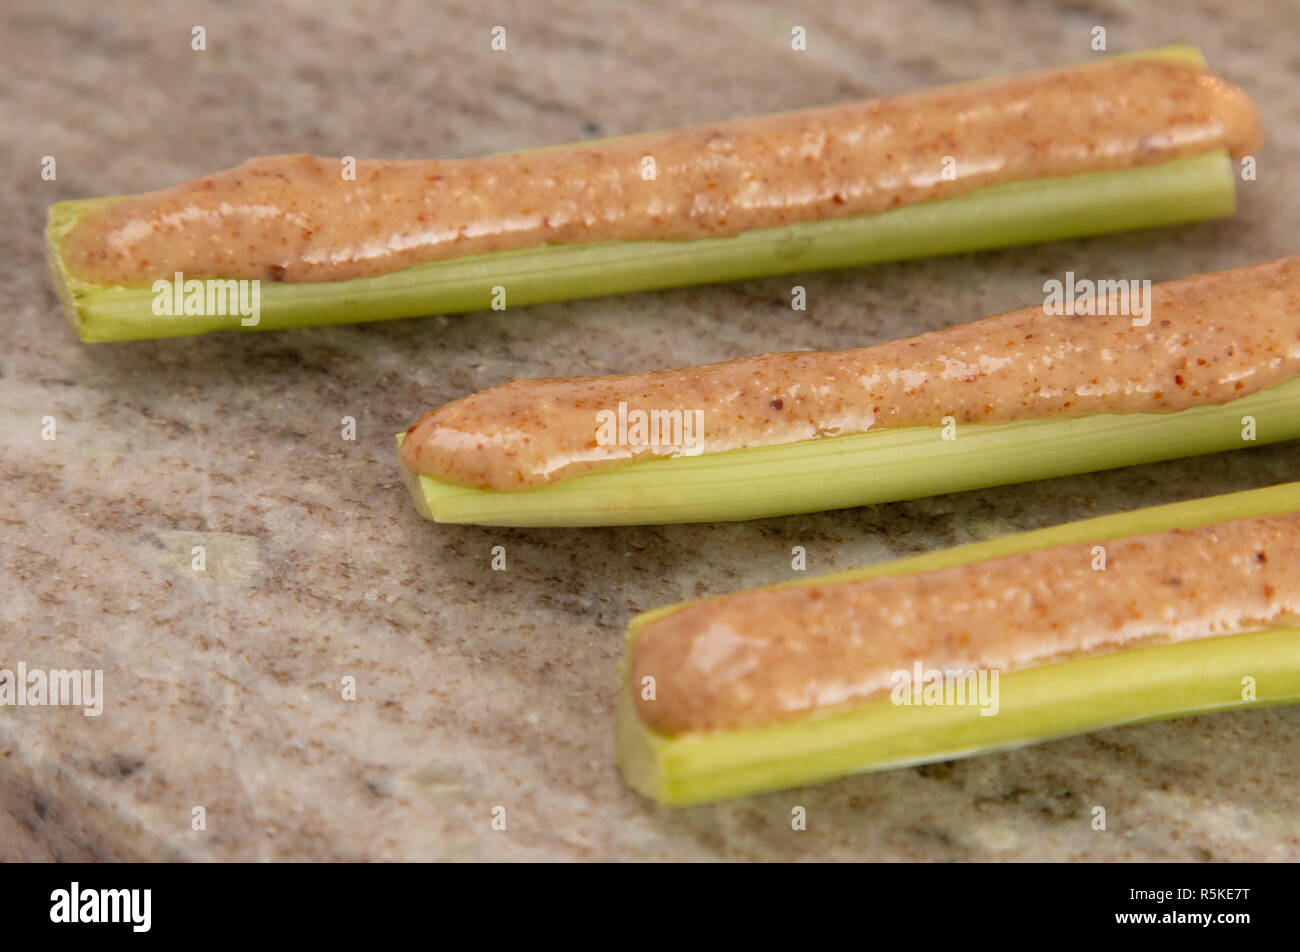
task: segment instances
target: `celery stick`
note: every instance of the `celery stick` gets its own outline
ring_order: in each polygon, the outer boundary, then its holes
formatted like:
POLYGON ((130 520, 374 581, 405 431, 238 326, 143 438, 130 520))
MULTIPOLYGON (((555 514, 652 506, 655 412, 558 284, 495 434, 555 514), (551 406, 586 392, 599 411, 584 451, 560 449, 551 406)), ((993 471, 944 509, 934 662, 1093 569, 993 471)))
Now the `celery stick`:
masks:
POLYGON ((943 440, 940 426, 891 429, 695 456, 637 462, 606 472, 589 474, 528 491, 500 492, 454 485, 402 468, 419 512, 438 522, 530 527, 644 524, 744 520, 896 501, 1246 447, 1300 437, 1300 379, 1294 379, 1229 403, 1160 414, 1098 414, 1086 417, 1034 419, 1000 424, 959 424, 955 440, 943 440), (1255 442, 1243 440, 1243 416, 1255 418, 1255 442))
POLYGON ((680 241, 613 241, 584 244, 559 244, 424 263, 375 277, 320 283, 261 283, 259 322, 255 327, 241 327, 239 316, 155 315, 152 287, 93 286, 70 273, 61 255, 61 238, 82 218, 116 199, 67 200, 49 207, 47 250, 54 284, 68 316, 85 342, 104 342, 193 335, 215 330, 259 330, 368 321, 488 309, 495 286, 505 287, 508 307, 530 304, 932 256, 1231 216, 1235 206, 1233 166, 1225 151, 1220 151, 1146 167, 1020 182, 985 188, 954 198, 901 208, 877 215, 829 221, 806 222, 721 238, 680 241))
MULTIPOLYGON (((647 729, 638 717, 626 683, 616 713, 616 759, 629 785, 664 805, 680 806, 804 784, 866 771, 970 756, 1116 725, 1246 707, 1260 707, 1300 701, 1300 629, 1288 628, 1120 652, 1004 674, 1000 680, 1000 710, 996 716, 983 718, 975 707, 900 707, 885 697, 847 710, 771 727, 666 736, 647 729), (1243 700, 1242 677, 1255 678, 1256 699, 1243 700)), ((1210 524, 1224 520, 1300 510, 1300 482, 1085 520, 819 578, 803 579, 789 585, 808 585, 934 570, 1023 551, 1210 524)), ((645 624, 692 603, 686 602, 639 615, 630 622, 626 637, 627 657, 645 624)))
MULTIPOLYGON (((472 311, 489 307, 495 285, 507 288, 507 304, 514 306, 941 255, 1230 216, 1235 208, 1234 171, 1225 150, 1148 167, 1014 183, 978 190, 963 196, 864 217, 759 230, 732 237, 686 241, 613 241, 579 245, 553 245, 425 263, 376 277, 324 283, 271 283, 262 285, 259 324, 244 328, 236 316, 154 315, 152 288, 93 285, 72 274, 61 256, 61 239, 78 221, 120 198, 73 199, 49 207, 45 242, 52 280, 68 317, 84 342, 101 342, 187 336, 218 330, 267 330, 472 311)), ((1195 46, 1175 45, 1111 57, 1115 59, 1171 59, 1206 65, 1195 46)), ((567 148, 561 144, 532 151, 567 148)))
POLYGON ((885 699, 819 720, 743 731, 669 738, 651 733, 638 722, 626 691, 620 696, 617 713, 616 759, 630 787, 666 806, 683 806, 811 783, 860 772, 962 758, 1128 723, 1165 719, 1236 708, 1268 706, 1300 702, 1300 629, 1283 629, 1126 652, 1003 675, 1000 681, 1000 711, 996 717, 981 717, 973 707, 900 707, 885 699), (1241 679, 1248 675, 1257 679, 1257 700, 1243 701, 1241 679))

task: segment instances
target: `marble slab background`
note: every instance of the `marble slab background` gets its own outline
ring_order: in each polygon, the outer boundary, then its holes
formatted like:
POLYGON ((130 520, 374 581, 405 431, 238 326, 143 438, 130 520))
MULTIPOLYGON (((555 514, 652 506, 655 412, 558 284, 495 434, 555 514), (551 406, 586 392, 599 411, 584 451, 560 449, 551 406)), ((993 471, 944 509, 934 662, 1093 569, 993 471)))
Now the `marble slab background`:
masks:
POLYGON ((1297 478, 1300 446, 1292 444, 922 501, 746 524, 549 531, 440 527, 418 520, 399 482, 391 436, 429 407, 514 377, 635 371, 797 348, 846 348, 944 326, 1038 300, 1044 278, 1067 270, 1162 280, 1296 253, 1300 150, 1296 3, 737 3, 492 2, 115 4, 7 3, 0 14, 0 416, 0 662, 105 669, 107 709, 96 719, 62 708, 0 708, 0 858, 247 859, 1146 859, 1300 859, 1300 708, 1246 712, 1117 729, 993 757, 867 776, 685 811, 659 810, 624 788, 613 766, 612 708, 621 630, 632 613, 670 601, 786 579, 792 545, 806 546, 811 572, 829 571, 1076 518, 1297 478), (401 157, 464 156, 797 108, 1085 59, 1096 24, 1116 51, 1191 41, 1260 104, 1268 139, 1234 220, 945 259, 471 315, 288 332, 85 346, 64 321, 44 275, 40 229, 53 200, 149 190, 264 154, 293 151, 401 157), (788 309, 793 283, 808 287, 807 314, 788 309), (507 26, 508 51, 492 53, 488 30, 507 26), (791 26, 807 28, 808 52, 790 51, 791 26), (57 157, 57 181, 40 180, 41 156, 57 157), (191 546, 207 548, 207 572, 190 569, 191 546), (494 545, 506 546, 508 571, 489 570, 494 545), (808 830, 790 830, 792 805, 807 808, 808 830), (191 26, 206 28, 207 52, 190 50, 191 26), (1091 831, 1092 806, 1107 808, 1108 831, 1091 831), (341 417, 356 417, 357 440, 341 440, 341 417), (57 440, 40 439, 42 417, 57 418, 57 440), (357 678, 357 701, 341 700, 343 677, 357 678), (495 805, 507 807, 507 830, 490 828, 495 805), (191 829, 193 807, 206 808, 206 831, 191 829))

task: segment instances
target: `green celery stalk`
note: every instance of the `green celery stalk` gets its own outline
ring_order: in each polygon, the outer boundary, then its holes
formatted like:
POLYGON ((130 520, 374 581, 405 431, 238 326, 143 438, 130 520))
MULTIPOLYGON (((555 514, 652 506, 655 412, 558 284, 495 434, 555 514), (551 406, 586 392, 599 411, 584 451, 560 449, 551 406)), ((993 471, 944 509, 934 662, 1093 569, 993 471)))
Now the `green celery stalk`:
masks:
MULTIPOLYGON (((884 697, 847 710, 768 727, 667 736, 648 729, 638 718, 626 679, 627 660, 620 667, 624 682, 616 712, 616 761, 630 786, 665 806, 682 806, 805 784, 855 773, 971 756, 1118 725, 1232 709, 1261 707, 1300 702, 1300 629, 1285 628, 1120 652, 1009 673, 1000 677, 998 715, 984 718, 975 707, 901 707, 884 697), (1249 676, 1256 680, 1256 700, 1243 700, 1242 679, 1249 676)), ((935 570, 1019 552, 1300 510, 1300 481, 1286 484, 1089 519, 818 578, 802 579, 779 587, 820 584, 935 570)), ((637 615, 627 629, 625 660, 646 624, 694 602, 686 602, 637 615)))
MULTIPOLYGON (((933 256, 1231 216, 1235 207, 1233 164, 1224 150, 1147 167, 1003 184, 949 199, 905 207, 877 215, 756 230, 732 237, 681 241, 610 241, 585 244, 558 244, 430 262, 367 278, 319 283, 261 283, 259 322, 255 327, 241 327, 238 316, 154 315, 152 287, 98 286, 79 279, 63 260, 61 239, 78 221, 120 198, 63 201, 50 206, 45 236, 53 283, 77 332, 87 343, 195 335, 215 330, 259 330, 368 321, 488 309, 495 285, 506 288, 508 306, 521 305, 933 256)), ((1133 55, 1205 62, 1193 47, 1173 47, 1133 55)))
POLYGON ((746 520, 904 500, 946 493, 1048 478, 1245 447, 1300 437, 1300 382, 1298 378, 1228 403, 1159 414, 1099 414, 1076 418, 1044 418, 1000 424, 959 424, 955 440, 942 440, 940 426, 883 430, 687 457, 653 459, 525 491, 499 492, 450 484, 401 467, 419 513, 437 522, 527 527, 622 525, 746 520), (1243 416, 1256 419, 1255 442, 1243 441, 1243 416))

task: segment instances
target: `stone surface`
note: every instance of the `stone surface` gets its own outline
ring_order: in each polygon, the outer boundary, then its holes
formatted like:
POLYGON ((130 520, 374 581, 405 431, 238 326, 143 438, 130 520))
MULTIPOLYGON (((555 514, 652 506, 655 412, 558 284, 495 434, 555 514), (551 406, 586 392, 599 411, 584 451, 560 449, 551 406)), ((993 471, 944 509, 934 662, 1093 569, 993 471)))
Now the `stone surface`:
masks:
POLYGON ((399 481, 391 437, 429 407, 514 377, 636 371, 777 350, 854 347, 1025 305, 1063 271, 1163 280, 1296 252, 1300 145, 1296 4, 1204 3, 1134 12, 1130 3, 1075 3, 1054 11, 1012 4, 656 4, 653 13, 619 4, 534 2, 508 12, 474 3, 351 4, 116 5, 80 2, 7 6, 0 16, 0 123, 7 174, 0 184, 0 297, 1 663, 104 669, 108 706, 98 719, 67 708, 0 708, 0 858, 381 859, 1298 859, 1300 708, 1245 712, 1124 728, 971 761, 895 771, 684 811, 658 810, 625 788, 613 766, 612 711, 622 628, 633 612, 676 600, 786 579, 792 545, 806 546, 810 571, 823 572, 1090 515, 1285 481, 1300 472, 1296 443, 909 503, 735 525, 548 531, 439 527, 418 519, 399 481), (472 315, 295 331, 87 347, 64 321, 45 277, 40 236, 46 205, 60 199, 148 190, 271 152, 458 157, 814 105, 1085 59, 1092 26, 1105 25, 1112 51, 1191 41, 1260 103, 1268 141, 1231 221, 936 260, 472 315), (791 284, 808 287, 809 312, 791 315, 791 284), (507 26, 508 51, 491 53, 488 30, 507 26), (808 52, 789 50, 791 26, 807 27, 808 52), (792 805, 808 808, 808 831, 790 831, 792 805), (489 570, 494 545, 506 546, 508 571, 489 570), (1109 830, 1090 830, 1092 806, 1106 807, 1109 830), (207 52, 190 50, 193 25, 207 29, 207 52), (357 418, 357 441, 341 440, 341 417, 357 418), (206 547, 208 571, 190 569, 193 546, 206 547), (45 154, 58 159, 56 182, 38 174, 45 154), (57 440, 40 439, 42 417, 57 418, 57 440), (490 828, 495 805, 507 807, 507 830, 490 828), (358 700, 341 700, 344 677, 356 677, 358 700), (193 807, 206 808, 207 830, 191 830, 193 807))

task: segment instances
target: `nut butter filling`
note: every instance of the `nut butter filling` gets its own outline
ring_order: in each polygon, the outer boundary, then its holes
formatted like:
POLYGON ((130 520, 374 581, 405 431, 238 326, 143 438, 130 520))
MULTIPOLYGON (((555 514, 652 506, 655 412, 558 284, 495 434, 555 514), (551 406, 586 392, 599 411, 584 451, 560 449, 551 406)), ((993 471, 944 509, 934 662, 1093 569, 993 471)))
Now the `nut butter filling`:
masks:
POLYGON ((1300 618, 1300 512, 1106 541, 1106 569, 1096 570, 1092 543, 1054 547, 933 571, 848 582, 739 593, 693 604, 646 624, 633 644, 628 676, 630 685, 654 677, 654 700, 634 691, 637 712, 645 725, 666 734, 762 726, 840 710, 889 694, 894 671, 910 671, 918 663, 931 670, 996 670, 1003 673, 1133 648, 1291 626, 1300 618))
POLYGON ((64 239, 63 256, 73 274, 96 285, 145 285, 181 272, 188 276, 323 282, 378 275, 428 261, 557 243, 720 237, 792 223, 869 215, 1004 183, 1152 165, 1224 148, 1236 155, 1255 151, 1259 140, 1257 111, 1244 93, 1198 65, 1168 60, 1134 59, 1098 63, 778 115, 717 123, 627 139, 459 160, 357 160, 354 179, 344 179, 342 160, 306 155, 255 158, 235 168, 115 203, 76 225, 64 239))
POLYGON ((400 452, 408 468, 451 483, 500 491, 529 490, 587 473, 609 470, 642 459, 782 444, 878 429, 939 425, 949 415, 959 424, 1124 413, 1162 413, 1228 402, 1300 376, 1300 257, 1152 285, 1149 295, 1111 296, 1106 315, 1048 315, 1041 305, 855 351, 773 354, 686 369, 629 375, 517 381, 473 394, 425 414, 408 432, 400 452))

